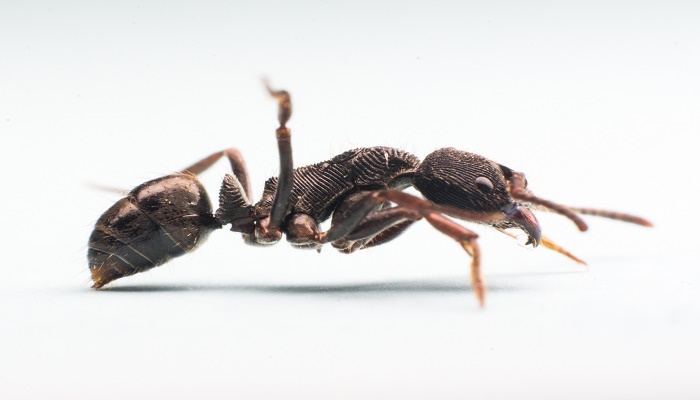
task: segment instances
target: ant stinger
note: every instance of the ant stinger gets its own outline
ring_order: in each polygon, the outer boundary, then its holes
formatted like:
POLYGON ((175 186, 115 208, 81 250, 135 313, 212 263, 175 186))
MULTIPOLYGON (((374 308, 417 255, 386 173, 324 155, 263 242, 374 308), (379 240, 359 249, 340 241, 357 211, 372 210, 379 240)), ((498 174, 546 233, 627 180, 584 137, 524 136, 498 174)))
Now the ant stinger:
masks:
POLYGON ((100 288, 114 280, 148 270, 196 248, 213 231, 230 224, 232 231, 241 233, 246 244, 269 245, 277 243, 284 236, 295 247, 319 250, 326 243, 345 253, 383 244, 397 237, 417 220, 424 219, 439 231, 458 242, 471 258, 471 283, 479 303, 483 306, 485 296, 477 234, 446 217, 489 225, 502 232, 511 227, 524 231, 534 248, 541 244, 578 262, 583 262, 543 236, 533 210, 559 213, 574 222, 581 232, 588 228, 578 214, 596 215, 646 226, 652 225, 648 220, 626 214, 601 210, 569 207, 537 197, 528 188, 523 174, 479 155, 450 148, 437 149, 422 161, 405 151, 388 147, 359 148, 345 152, 325 162, 293 169, 291 132, 287 125, 292 109, 289 92, 272 90, 267 84, 268 91, 278 102, 279 127, 276 131, 280 162, 280 176, 267 179, 261 200, 253 204, 247 169, 239 150, 231 149, 215 153, 180 172, 142 183, 100 216, 90 237, 87 257, 95 289, 100 288), (196 177, 222 157, 229 158, 234 175, 225 175, 220 191, 219 207, 214 214, 205 189, 196 177), (426 198, 420 198, 401 191, 411 185, 426 198), (330 218, 330 228, 323 232, 318 224, 330 218))

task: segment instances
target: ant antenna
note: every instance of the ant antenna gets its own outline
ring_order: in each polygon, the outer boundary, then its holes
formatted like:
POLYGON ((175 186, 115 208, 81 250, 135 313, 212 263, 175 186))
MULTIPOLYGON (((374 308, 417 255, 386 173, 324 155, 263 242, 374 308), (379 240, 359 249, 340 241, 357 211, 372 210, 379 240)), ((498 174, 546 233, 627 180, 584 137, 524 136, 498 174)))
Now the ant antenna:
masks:
POLYGON ((549 210, 562 215, 573 221, 581 232, 586 231, 588 228, 586 223, 570 208, 538 197, 525 188, 523 175, 521 174, 514 173, 510 179, 510 193, 512 197, 518 200, 525 201, 546 207, 549 210))

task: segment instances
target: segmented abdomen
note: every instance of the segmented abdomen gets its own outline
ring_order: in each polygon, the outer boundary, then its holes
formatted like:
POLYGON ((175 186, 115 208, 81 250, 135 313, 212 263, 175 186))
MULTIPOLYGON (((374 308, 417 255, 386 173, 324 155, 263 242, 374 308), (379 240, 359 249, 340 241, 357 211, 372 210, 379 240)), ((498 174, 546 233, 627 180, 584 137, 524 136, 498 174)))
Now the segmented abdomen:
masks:
POLYGON ((99 218, 89 240, 88 251, 88 261, 95 288, 99 288, 116 279, 147 270, 192 250, 205 239, 210 232, 221 227, 212 216, 211 205, 204 188, 193 174, 173 174, 144 183, 130 192, 128 196, 118 201, 99 218))

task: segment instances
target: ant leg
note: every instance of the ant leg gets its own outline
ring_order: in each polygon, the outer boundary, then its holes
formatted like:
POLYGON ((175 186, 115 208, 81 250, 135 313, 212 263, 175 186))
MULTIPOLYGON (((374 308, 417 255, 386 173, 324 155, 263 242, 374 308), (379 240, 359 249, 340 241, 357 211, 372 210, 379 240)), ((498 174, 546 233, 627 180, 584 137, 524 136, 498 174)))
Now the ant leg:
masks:
MULTIPOLYGON (((285 228, 286 238, 294 247, 320 250, 323 244, 329 242, 345 254, 364 247, 371 242, 370 246, 386 242, 396 237, 410 225, 421 217, 411 210, 400 207, 370 211, 369 215, 365 215, 358 224, 354 209, 370 192, 364 191, 350 196, 342 202, 335 210, 331 228, 334 232, 329 236, 321 232, 316 220, 306 214, 293 214, 287 218, 285 228), (348 219, 346 215, 347 210, 356 218, 348 219), (337 240, 331 240, 338 235, 344 236, 337 240)), ((387 206, 391 203, 386 202, 378 207, 387 206)))
MULTIPOLYGON (((349 253, 362 248, 378 245, 387 242, 402 233, 412 223, 421 218, 409 210, 394 207, 386 210, 379 211, 368 216, 347 236, 330 243, 342 252, 349 253)), ((287 240, 293 246, 299 248, 320 250, 324 242, 324 236, 315 220, 310 215, 298 213, 292 215, 287 219, 285 232, 287 240)))
POLYGON ((368 241, 374 236, 388 228, 409 219, 416 220, 420 219, 420 215, 409 209, 401 207, 386 208, 392 203, 375 197, 376 191, 362 191, 350 195, 339 204, 334 211, 330 229, 323 234, 321 239, 324 243, 350 240, 354 241, 364 239, 368 241))
POLYGON ((350 234, 343 238, 331 242, 331 245, 339 251, 346 254, 350 254, 356 251, 383 244, 388 242, 396 238, 415 222, 422 218, 411 211, 396 207, 385 210, 378 211, 367 216, 350 234))
POLYGON ((206 170, 219 160, 221 157, 225 156, 229 161, 234 174, 243 188, 248 199, 252 200, 252 192, 250 186, 250 180, 244 159, 240 151, 234 148, 228 149, 214 153, 192 165, 182 171, 184 173, 188 172, 196 175, 200 174, 206 170))
MULTIPOLYGON (((199 175, 205 171, 218 161, 222 156, 226 156, 236 177, 241 184, 245 191, 246 196, 252 201, 250 185, 250 181, 244 159, 240 151, 234 148, 229 149, 217 152, 210 155, 190 166, 182 170, 181 173, 190 173, 195 175, 199 175)), ((105 186, 98 184, 88 184, 95 189, 119 193, 128 192, 122 189, 105 186)))
MULTIPOLYGON (((442 214, 468 221, 486 223, 506 220, 504 214, 500 212, 488 214, 472 212, 451 207, 433 204, 429 201, 398 190, 390 189, 371 192, 360 192, 349 198, 337 208, 334 214, 333 223, 330 229, 322 234, 322 242, 327 243, 346 238, 358 228, 367 218, 380 220, 386 217, 376 208, 382 206, 389 201, 402 207, 395 207, 398 213, 406 219, 412 218, 417 219, 430 213, 442 214), (373 212, 379 216, 370 217, 373 212)), ((394 224, 402 221, 394 220, 394 224)), ((376 229, 377 232, 384 229, 376 229)), ((391 225, 386 225, 385 228, 391 225)))
POLYGON ((254 241, 260 244, 271 244, 277 242, 282 236, 281 226, 284 220, 287 215, 293 186, 293 164, 291 142, 291 130, 285 126, 291 115, 292 110, 291 99, 289 93, 283 90, 277 91, 272 89, 266 81, 265 83, 266 87, 270 95, 278 101, 278 118, 280 126, 277 128, 276 133, 280 162, 280 168, 275 195, 269 217, 261 220, 256 230, 254 241))
POLYGON ((352 202, 351 206, 344 210, 337 209, 336 213, 343 215, 334 216, 334 226, 325 234, 324 241, 328 242, 345 236, 355 229, 361 221, 377 207, 387 202, 391 202, 410 210, 415 214, 423 216, 429 213, 439 213, 467 221, 483 223, 492 223, 500 221, 507 221, 505 214, 501 212, 481 213, 464 210, 449 206, 435 204, 429 201, 395 189, 389 189, 370 192, 357 193, 358 198, 352 202))
POLYGON ((394 239, 404 232, 407 228, 411 226, 417 220, 406 220, 388 228, 380 232, 372 238, 365 243, 362 247, 363 249, 380 245, 388 242, 394 239))
POLYGON ((379 211, 373 212, 368 215, 349 233, 342 238, 348 240, 359 240, 373 237, 399 224, 406 222, 415 222, 421 219, 421 215, 410 209, 403 207, 392 207, 379 211))
MULTIPOLYGON (((474 292, 481 306, 484 306, 485 288, 481 271, 481 253, 476 240, 479 236, 474 232, 445 217, 442 213, 477 222, 485 222, 499 219, 496 215, 473 214, 459 210, 437 206, 428 201, 397 190, 383 190, 366 194, 359 198, 351 200, 351 206, 341 212, 329 230, 322 235, 322 241, 327 242, 336 242, 353 238, 361 234, 372 233, 379 234, 383 232, 387 237, 384 241, 390 240, 392 234, 388 229, 398 224, 423 217, 436 229, 458 242, 467 253, 472 257, 471 268, 471 281, 474 292), (396 203, 398 207, 375 211, 376 207, 381 207, 387 200, 396 203), (378 221, 389 221, 394 223, 382 228, 378 221)), ((407 228, 403 226, 398 232, 394 233, 394 237, 407 228)))
POLYGON ((294 247, 305 249, 316 249, 320 251, 322 245, 321 240, 321 231, 317 223, 310 215, 299 213, 290 216, 287 221, 285 232, 287 240, 294 247))
POLYGON ((436 229, 458 242, 462 247, 472 258, 471 267, 471 281, 473 290, 481 306, 484 307, 485 295, 485 288, 481 271, 481 256, 480 249, 476 241, 478 235, 474 232, 437 213, 430 213, 424 216, 428 222, 436 229))

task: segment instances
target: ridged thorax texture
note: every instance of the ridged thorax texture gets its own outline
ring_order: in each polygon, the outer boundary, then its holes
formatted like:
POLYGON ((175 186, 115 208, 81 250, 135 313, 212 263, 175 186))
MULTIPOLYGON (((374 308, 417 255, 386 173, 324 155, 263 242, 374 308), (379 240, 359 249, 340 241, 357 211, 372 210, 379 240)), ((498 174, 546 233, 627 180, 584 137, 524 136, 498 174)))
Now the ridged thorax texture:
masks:
MULTIPOLYGON (((328 218, 332 212, 336 201, 353 191, 365 189, 375 189, 407 186, 403 177, 410 177, 420 163, 417 157, 398 149, 387 147, 370 147, 347 151, 327 161, 308 166, 298 168, 294 170, 294 184, 291 197, 290 212, 308 214, 319 222, 328 218)), ((255 213, 260 218, 269 215, 278 179, 274 177, 266 181, 262 199, 255 205, 255 213)))
POLYGON ((448 205, 475 212, 495 212, 511 202, 503 172, 498 164, 479 155, 462 151, 452 148, 445 148, 434 151, 425 158, 416 172, 414 179, 414 185, 425 197, 437 204, 448 205), (477 180, 480 176, 487 179, 492 183, 492 188, 487 191, 477 185, 477 180))

